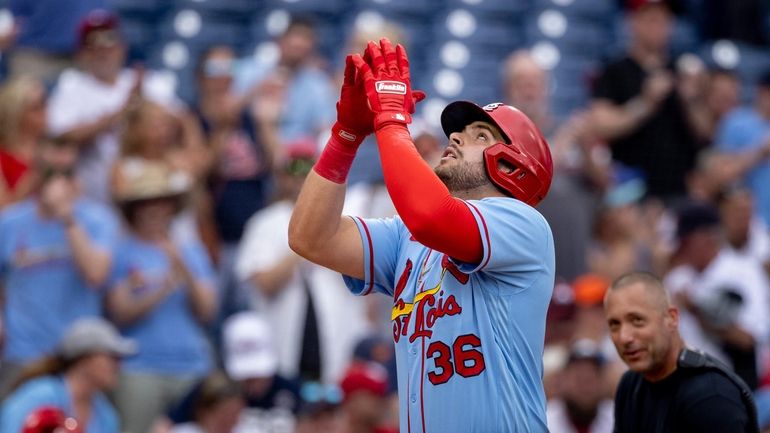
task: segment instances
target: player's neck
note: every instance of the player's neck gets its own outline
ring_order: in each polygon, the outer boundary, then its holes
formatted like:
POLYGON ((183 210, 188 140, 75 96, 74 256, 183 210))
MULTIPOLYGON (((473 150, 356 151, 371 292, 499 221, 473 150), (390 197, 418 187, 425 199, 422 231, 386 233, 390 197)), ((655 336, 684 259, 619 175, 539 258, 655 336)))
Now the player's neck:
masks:
POLYGON ((468 189, 456 190, 450 190, 451 195, 462 200, 479 200, 488 197, 505 197, 506 195, 500 192, 496 187, 491 184, 488 184, 477 187, 468 189))

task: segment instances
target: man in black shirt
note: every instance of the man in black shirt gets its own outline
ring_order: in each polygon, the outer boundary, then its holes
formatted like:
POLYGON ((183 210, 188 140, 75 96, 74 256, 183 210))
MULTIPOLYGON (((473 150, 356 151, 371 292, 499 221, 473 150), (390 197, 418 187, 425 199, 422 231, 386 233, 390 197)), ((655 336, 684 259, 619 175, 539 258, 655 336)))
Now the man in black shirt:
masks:
POLYGON ((671 303, 659 279, 651 274, 636 272, 621 277, 612 284, 605 297, 605 310, 612 340, 620 356, 631 370, 624 374, 618 387, 615 400, 615 433, 727 433, 758 432, 755 409, 746 385, 709 356, 686 349, 678 330, 679 312, 671 303), (692 362, 690 357, 695 357, 698 362, 692 362))
POLYGON ((666 199, 675 199, 684 195, 685 189, 684 178, 694 165, 699 142, 692 126, 695 113, 699 108, 697 101, 677 91, 677 80, 669 54, 669 40, 672 29, 673 17, 667 0, 628 0, 628 20, 631 36, 630 45, 625 56, 608 64, 594 82, 591 109, 593 124, 599 137, 610 144, 613 159, 625 165, 641 170, 646 177, 649 195, 666 199))

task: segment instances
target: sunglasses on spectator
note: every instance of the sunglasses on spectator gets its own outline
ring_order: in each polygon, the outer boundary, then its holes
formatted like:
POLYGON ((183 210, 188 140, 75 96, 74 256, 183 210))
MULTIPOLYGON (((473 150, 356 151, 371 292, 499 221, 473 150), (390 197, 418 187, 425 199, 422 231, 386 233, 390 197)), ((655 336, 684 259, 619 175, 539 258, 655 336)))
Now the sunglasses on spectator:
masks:
POLYGON ((303 384, 300 391, 300 395, 303 401, 303 402, 311 404, 324 403, 335 405, 341 403, 343 398, 342 390, 338 386, 311 381, 303 384))
POLYGON ((59 176, 67 178, 71 178, 75 176, 75 171, 74 167, 62 168, 49 167, 45 167, 42 173, 42 177, 45 181, 55 177, 59 176))

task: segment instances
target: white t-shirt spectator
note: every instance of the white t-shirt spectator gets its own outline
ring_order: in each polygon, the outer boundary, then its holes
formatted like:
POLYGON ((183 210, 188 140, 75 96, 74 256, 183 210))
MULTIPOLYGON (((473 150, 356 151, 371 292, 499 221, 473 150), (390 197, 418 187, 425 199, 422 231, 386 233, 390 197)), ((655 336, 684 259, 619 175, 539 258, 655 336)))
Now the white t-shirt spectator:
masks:
MULTIPOLYGON (((759 355, 767 345, 770 322, 770 303, 767 298, 770 285, 761 264, 753 257, 740 255, 725 247, 705 270, 699 274, 691 265, 680 265, 671 270, 664 279, 664 285, 674 297, 681 292, 688 295, 691 301, 697 305, 709 305, 720 295, 720 291, 727 289, 732 290, 740 294, 743 300, 737 311, 735 324, 752 335, 756 343, 756 351, 759 355)), ((707 352, 730 365, 730 360, 721 348, 720 343, 716 340, 701 327, 696 317, 684 309, 680 309, 680 332, 687 345, 707 352)))
MULTIPOLYGON (((61 74, 49 100, 47 114, 49 131, 54 135, 63 134, 79 126, 95 122, 104 116, 112 114, 123 108, 134 86, 136 79, 135 71, 131 69, 124 69, 112 85, 98 80, 91 74, 77 69, 67 69, 61 74)), ((118 131, 114 130, 98 136, 92 145, 83 147, 78 164, 78 178, 85 195, 104 203, 110 203, 108 178, 112 165, 119 153, 118 131)), ((149 99, 164 106, 171 107, 181 105, 175 94, 175 84, 167 74, 147 72, 144 77, 141 94, 149 99)))
MULTIPOLYGON (((254 291, 254 308, 271 324, 279 360, 279 374, 290 379, 297 376, 302 347, 308 289, 313 299, 318 325, 321 358, 321 380, 327 383, 335 383, 340 379, 352 356, 354 345, 369 332, 364 301, 349 294, 339 273, 334 272, 303 260, 285 286, 275 297, 267 298, 254 291), (309 288, 305 288, 302 275, 306 278, 309 288)), ((294 205, 288 201, 279 201, 256 213, 248 222, 237 255, 235 271, 240 280, 248 281, 254 273, 267 270, 274 266, 291 252, 288 243, 288 226, 294 205)))

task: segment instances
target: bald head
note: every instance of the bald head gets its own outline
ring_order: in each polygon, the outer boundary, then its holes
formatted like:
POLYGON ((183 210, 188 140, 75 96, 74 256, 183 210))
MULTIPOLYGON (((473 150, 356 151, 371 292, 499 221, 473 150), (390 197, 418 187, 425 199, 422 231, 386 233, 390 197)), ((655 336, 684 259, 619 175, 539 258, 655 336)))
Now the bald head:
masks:
POLYGON ((520 50, 512 53, 506 60, 504 66, 504 79, 505 95, 507 102, 521 110, 537 123, 547 112, 548 106, 548 72, 540 66, 528 50, 520 50))
POLYGON ((661 312, 667 311, 671 306, 670 296, 663 286, 662 281, 656 276, 650 273, 635 271, 623 275, 613 282, 607 291, 604 302, 606 307, 608 298, 614 293, 632 287, 638 286, 643 289, 645 298, 650 301, 650 305, 659 308, 661 312))

